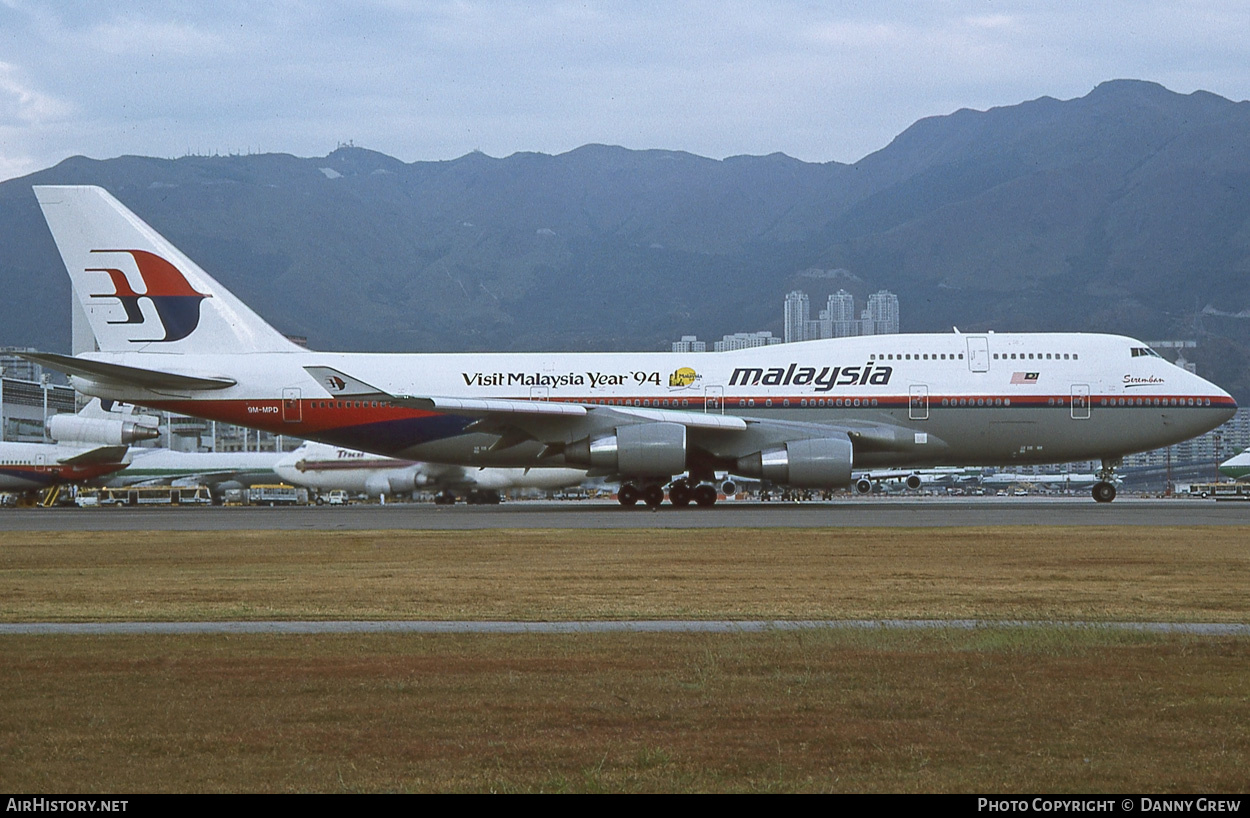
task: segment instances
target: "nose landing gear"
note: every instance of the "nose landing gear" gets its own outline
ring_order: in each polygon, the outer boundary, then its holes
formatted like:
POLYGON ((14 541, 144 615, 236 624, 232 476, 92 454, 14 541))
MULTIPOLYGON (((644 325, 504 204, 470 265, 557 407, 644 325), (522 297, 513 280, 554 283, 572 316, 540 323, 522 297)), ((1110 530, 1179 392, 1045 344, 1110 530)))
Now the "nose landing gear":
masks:
POLYGON ((1091 493, 1094 500, 1099 503, 1110 503, 1115 499, 1117 492, 1114 482, 1114 469, 1122 463, 1121 457, 1113 459, 1103 459, 1101 468, 1095 473, 1098 480, 1092 488, 1091 493))

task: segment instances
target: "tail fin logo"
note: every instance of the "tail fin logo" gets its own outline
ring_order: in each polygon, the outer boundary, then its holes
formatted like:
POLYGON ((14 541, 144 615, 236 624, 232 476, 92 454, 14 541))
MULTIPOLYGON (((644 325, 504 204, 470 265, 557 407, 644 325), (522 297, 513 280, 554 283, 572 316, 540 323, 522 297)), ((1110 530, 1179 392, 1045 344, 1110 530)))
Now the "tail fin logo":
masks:
POLYGON ((92 294, 91 298, 115 298, 119 300, 126 314, 125 320, 107 322, 111 324, 145 324, 147 320, 140 307, 140 299, 146 298, 151 302, 165 335, 160 338, 130 339, 131 343, 172 342, 186 338, 199 326, 201 301, 211 296, 194 290, 181 271, 164 258, 148 251, 140 250, 92 250, 93 253, 125 253, 131 256, 145 285, 145 292, 135 292, 125 274, 119 269, 106 267, 86 268, 86 272, 102 272, 108 275, 115 291, 111 293, 92 294))

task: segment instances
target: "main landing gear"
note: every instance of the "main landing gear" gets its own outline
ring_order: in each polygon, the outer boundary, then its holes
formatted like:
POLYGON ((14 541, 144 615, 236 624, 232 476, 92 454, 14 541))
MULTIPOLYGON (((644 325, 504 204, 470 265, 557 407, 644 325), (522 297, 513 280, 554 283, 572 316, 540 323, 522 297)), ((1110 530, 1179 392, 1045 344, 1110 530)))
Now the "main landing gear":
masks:
POLYGON ((1096 473, 1098 480, 1091 489, 1091 493, 1094 500, 1099 503, 1110 503, 1115 499, 1117 492, 1114 482, 1114 470, 1122 461, 1121 457, 1113 459, 1103 459, 1102 466, 1096 473))
MULTIPOLYGON (((709 507, 715 504, 718 496, 716 488, 709 484, 691 484, 684 480, 678 480, 671 484, 668 491, 668 497, 671 504, 676 507, 686 507, 693 503, 701 507, 709 507)), ((640 485, 625 482, 618 491, 618 502, 625 507, 633 507, 640 501, 654 509, 663 503, 665 493, 662 484, 651 482, 640 485)))

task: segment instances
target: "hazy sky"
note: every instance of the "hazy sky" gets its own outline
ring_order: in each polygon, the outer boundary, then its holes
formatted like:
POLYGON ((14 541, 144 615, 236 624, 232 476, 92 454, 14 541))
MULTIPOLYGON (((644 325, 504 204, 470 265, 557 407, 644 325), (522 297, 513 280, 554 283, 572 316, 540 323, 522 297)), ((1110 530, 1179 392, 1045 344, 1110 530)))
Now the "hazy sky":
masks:
POLYGON ((984 109, 1049 95, 1063 100, 1084 95, 1101 81, 1117 78, 1149 79, 1184 94, 1201 88, 1238 101, 1250 97, 1250 4, 1240 0, 1113 0, 1085 2, 998 2, 993 0, 810 2, 508 0, 300 2, 68 2, 0 0, 0 180, 32 172, 79 153, 101 159, 128 153, 169 157, 192 153, 282 152, 317 157, 348 141, 409 161, 451 159, 476 149, 497 157, 523 150, 557 154, 587 143, 684 150, 711 157, 782 152, 807 161, 854 161, 878 149, 918 118, 969 108, 984 109))

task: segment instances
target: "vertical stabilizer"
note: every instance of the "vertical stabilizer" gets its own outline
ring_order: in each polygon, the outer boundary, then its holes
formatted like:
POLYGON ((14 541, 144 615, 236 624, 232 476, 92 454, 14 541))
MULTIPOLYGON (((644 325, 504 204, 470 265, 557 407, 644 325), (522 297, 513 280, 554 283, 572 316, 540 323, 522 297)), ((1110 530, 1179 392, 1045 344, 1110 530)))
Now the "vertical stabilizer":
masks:
POLYGON ((299 349, 101 187, 89 186, 36 186, 34 190, 72 282, 74 292, 101 352, 153 351, 177 353, 202 353, 291 351, 299 349))

